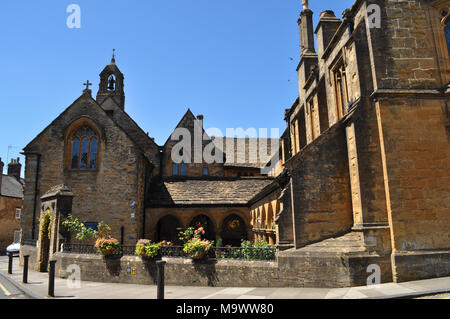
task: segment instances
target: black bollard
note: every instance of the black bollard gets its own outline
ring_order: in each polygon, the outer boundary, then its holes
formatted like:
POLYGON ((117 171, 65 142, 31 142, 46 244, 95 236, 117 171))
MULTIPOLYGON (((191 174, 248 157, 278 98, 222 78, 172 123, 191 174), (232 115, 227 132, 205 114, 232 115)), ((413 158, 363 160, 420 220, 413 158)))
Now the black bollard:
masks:
POLYGON ((8 253, 8 274, 12 274, 13 262, 13 253, 9 252, 8 253))
POLYGON ((167 261, 161 261, 161 260, 156 262, 157 266, 157 299, 164 299, 164 269, 166 262, 167 261))
POLYGON ((48 292, 48 296, 53 297, 54 297, 54 288, 55 272, 55 268, 56 260, 50 260, 49 263, 49 275, 48 292))
POLYGON ((24 255, 23 258, 24 258, 23 275, 23 283, 27 283, 28 281, 28 269, 29 259, 29 255, 24 255))

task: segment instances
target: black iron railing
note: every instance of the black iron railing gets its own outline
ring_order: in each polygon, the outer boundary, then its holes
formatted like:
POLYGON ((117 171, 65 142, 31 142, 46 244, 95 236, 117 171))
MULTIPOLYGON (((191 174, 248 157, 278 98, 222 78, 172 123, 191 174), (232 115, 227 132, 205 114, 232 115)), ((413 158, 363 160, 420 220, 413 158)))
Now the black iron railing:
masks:
MULTIPOLYGON (((209 258, 222 259, 254 260, 275 260, 276 256, 276 248, 236 247, 212 247, 208 252, 206 256, 209 258)), ((100 254, 94 245, 66 243, 62 247, 62 251, 66 253, 89 254, 100 254)), ((183 250, 184 246, 162 246, 160 249, 160 256, 166 257, 190 258, 183 250)), ((128 256, 135 256, 135 246, 122 246, 122 251, 121 255, 128 256)))

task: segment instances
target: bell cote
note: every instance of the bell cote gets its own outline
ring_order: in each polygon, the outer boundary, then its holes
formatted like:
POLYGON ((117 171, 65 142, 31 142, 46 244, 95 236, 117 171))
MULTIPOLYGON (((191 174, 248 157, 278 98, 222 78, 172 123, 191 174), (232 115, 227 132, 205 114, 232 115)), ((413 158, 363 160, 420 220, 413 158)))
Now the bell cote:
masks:
POLYGON ((110 97, 123 111, 124 109, 125 100, 124 87, 124 77, 115 62, 115 58, 114 53, 110 63, 107 65, 100 74, 100 81, 99 88, 96 99, 99 104, 102 105, 104 101, 110 97))

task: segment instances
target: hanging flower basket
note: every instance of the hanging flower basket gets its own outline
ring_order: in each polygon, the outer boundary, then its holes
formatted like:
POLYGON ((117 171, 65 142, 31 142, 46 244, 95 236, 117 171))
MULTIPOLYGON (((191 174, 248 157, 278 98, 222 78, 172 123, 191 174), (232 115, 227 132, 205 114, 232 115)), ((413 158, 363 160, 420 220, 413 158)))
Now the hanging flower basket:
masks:
POLYGON ((204 258, 207 252, 208 252, 212 245, 210 241, 206 240, 202 240, 198 238, 194 238, 185 243, 183 250, 186 253, 194 260, 199 260, 204 258))

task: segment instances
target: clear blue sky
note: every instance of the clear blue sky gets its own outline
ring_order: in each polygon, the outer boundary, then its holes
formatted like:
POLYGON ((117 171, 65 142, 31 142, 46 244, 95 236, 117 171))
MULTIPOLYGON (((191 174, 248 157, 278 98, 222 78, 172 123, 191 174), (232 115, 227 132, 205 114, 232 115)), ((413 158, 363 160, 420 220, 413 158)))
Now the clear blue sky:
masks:
MULTIPOLYGON (((203 114, 205 127, 217 127, 225 133, 225 128, 280 128, 280 134, 286 128, 283 119, 284 109, 290 107, 298 95, 296 69, 299 59, 299 38, 297 22, 301 8, 301 0, 128 0, 69 0, 1 0, 0 5, 1 48, 0 53, 0 86, 2 96, 0 100, 0 156, 5 164, 9 145, 16 146, 10 150, 9 158, 23 157, 20 153, 27 144, 82 93, 82 83, 89 79, 93 84, 94 97, 98 88, 98 75, 111 58, 112 47, 116 49, 116 61, 125 78, 126 110, 144 130, 149 132, 159 145, 164 143, 188 107, 196 114, 203 114), (81 7, 81 29, 69 29, 66 25, 67 16, 66 9, 73 2, 81 7)), ((352 6, 354 0, 310 0, 310 8, 315 12, 315 26, 320 12, 331 8, 339 18, 344 9, 352 6)))

